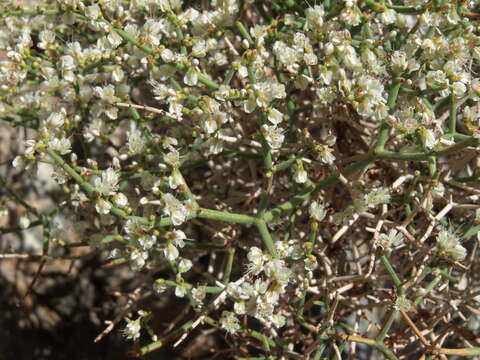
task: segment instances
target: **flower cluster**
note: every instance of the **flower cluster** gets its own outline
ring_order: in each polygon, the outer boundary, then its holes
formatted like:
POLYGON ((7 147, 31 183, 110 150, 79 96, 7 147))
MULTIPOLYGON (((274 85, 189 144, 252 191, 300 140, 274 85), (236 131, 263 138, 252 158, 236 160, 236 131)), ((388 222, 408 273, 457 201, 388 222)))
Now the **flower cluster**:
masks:
MULTIPOLYGON (((360 341, 381 351, 389 357, 408 342, 400 341, 390 351, 386 346, 405 334, 390 328, 394 314, 385 322, 378 338, 362 322, 382 316, 379 306, 387 303, 392 312, 409 311, 412 305, 430 307, 439 296, 413 298, 423 286, 431 292, 439 281, 425 284, 428 270, 450 281, 473 248, 467 243, 478 231, 478 164, 474 162, 480 138, 480 50, 479 1, 404 1, 340 0, 311 4, 307 1, 165 0, 120 1, 44 0, 38 7, 22 8, 9 1, 0 4, 0 120, 27 130, 12 163, 16 176, 27 169, 33 175, 40 165, 48 164, 60 191, 51 196, 58 205, 55 211, 86 228, 79 232, 95 250, 108 252, 110 262, 128 265, 131 274, 151 283, 141 286, 141 293, 156 293, 159 305, 177 297, 199 314, 198 320, 185 323, 173 334, 188 334, 202 322, 226 331, 245 357, 260 338, 268 357, 311 356, 319 359, 327 346, 338 352, 334 339, 352 340, 344 333, 347 328, 374 338, 360 341), (386 282, 379 260, 393 281, 392 296, 385 297, 386 282), (388 341, 382 341, 389 331, 397 331, 388 341), (428 263, 417 267, 420 255, 428 263), (252 324, 259 332, 245 331, 252 324)), ((10 189, 7 195, 26 208, 13 228, 24 230, 39 224, 46 227, 51 215, 40 214, 10 189)), ((141 316, 135 320, 127 319, 124 337, 137 341, 143 328, 153 333, 141 316)), ((5 201, 0 200, 0 213, 7 215, 5 201)), ((432 336, 443 331, 432 324, 432 336)))

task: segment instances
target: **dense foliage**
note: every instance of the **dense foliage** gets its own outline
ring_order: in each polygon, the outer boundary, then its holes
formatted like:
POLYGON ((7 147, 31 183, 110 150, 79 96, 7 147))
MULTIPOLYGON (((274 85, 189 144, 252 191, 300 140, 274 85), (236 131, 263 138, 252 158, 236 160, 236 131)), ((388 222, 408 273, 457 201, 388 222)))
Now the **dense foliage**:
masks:
POLYGON ((377 356, 391 359, 480 354, 478 232, 480 228, 479 182, 480 94, 480 7, 478 1, 413 0, 397 1, 347 0, 309 3, 302 1, 62 0, 20 5, 7 1, 0 4, 0 118, 15 126, 34 130, 2 178, 4 215, 8 216, 7 198, 24 206, 27 214, 0 234, 41 225, 45 239, 43 258, 69 243, 60 230, 66 221, 73 222, 81 242, 110 257, 107 261, 128 267, 145 280, 137 292, 161 304, 173 297, 188 299, 176 325, 167 330, 151 325, 158 313, 133 301, 125 313, 124 335, 138 344, 135 353, 142 356, 166 345, 175 346, 200 330, 216 329, 222 340, 220 358, 319 359, 323 356, 356 358, 377 356), (14 173, 26 171, 25 181, 33 182, 39 163, 48 163, 59 186, 47 193, 59 204, 48 213, 41 213, 25 202, 9 180, 14 173))

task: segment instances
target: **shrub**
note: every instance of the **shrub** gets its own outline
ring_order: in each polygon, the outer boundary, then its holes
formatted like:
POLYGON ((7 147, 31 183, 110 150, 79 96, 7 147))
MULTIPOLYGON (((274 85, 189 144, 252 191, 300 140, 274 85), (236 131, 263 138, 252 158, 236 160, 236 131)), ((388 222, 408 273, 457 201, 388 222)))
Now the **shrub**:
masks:
MULTIPOLYGON (((340 359, 342 351, 356 359, 368 345, 389 359, 449 354, 463 356, 480 354, 478 345, 479 269, 477 258, 479 222, 477 154, 479 150, 480 46, 478 1, 330 1, 312 4, 301 1, 172 0, 100 1, 63 0, 42 2, 31 8, 7 2, 1 5, 1 118, 13 126, 34 129, 2 179, 5 196, 24 206, 27 214, 20 222, 20 228, 42 226, 45 244, 41 259, 47 261, 50 252, 72 240, 51 233, 67 220, 78 224, 75 234, 86 244, 145 279, 138 291, 158 305, 149 309, 134 301, 125 312, 124 336, 140 345, 134 353, 142 356, 168 344, 175 347, 198 329, 216 329, 222 335, 225 358, 320 359, 324 353, 340 359), (34 176, 39 164, 50 164, 58 187, 48 193, 57 203, 52 212, 42 213, 23 200, 10 176, 21 171, 34 176), (153 324, 161 302, 174 297, 186 299, 184 322, 167 331, 153 324)), ((0 229, 2 233, 19 230, 14 225, 0 229)))

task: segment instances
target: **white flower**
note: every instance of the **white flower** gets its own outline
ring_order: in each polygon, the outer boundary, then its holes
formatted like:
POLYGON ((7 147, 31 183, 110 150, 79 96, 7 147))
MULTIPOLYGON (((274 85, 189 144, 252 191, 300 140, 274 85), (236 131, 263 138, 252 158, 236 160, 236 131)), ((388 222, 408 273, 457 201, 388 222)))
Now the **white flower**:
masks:
POLYGON ((466 85, 462 82, 454 82, 451 86, 452 91, 454 95, 458 98, 458 97, 462 97, 466 92, 467 90, 466 85))
POLYGON ((262 133, 269 145, 272 149, 279 149, 282 145, 284 140, 283 129, 275 126, 263 125, 261 129, 262 133))
POLYGON ((176 248, 170 241, 164 249, 164 256, 170 261, 174 261, 179 256, 179 252, 177 248, 176 248))
POLYGON ((436 139, 433 130, 424 128, 425 127, 420 127, 418 131, 419 131, 420 136, 424 145, 427 149, 432 149, 435 145, 437 140, 436 139))
POLYGON ((57 112, 51 113, 43 125, 44 125, 47 130, 56 130, 62 127, 62 124, 63 126, 66 115, 66 111, 63 107, 60 112, 57 112))
POLYGON ((350 25, 356 26, 356 25, 360 24, 362 15, 358 7, 354 6, 345 6, 343 10, 340 15, 341 20, 346 23, 350 25))
POLYGON ((379 204, 384 204, 389 202, 390 200, 390 193, 388 188, 382 187, 375 190, 373 190, 364 196, 364 202, 367 207, 374 207, 378 205, 379 204))
POLYGON ((48 146, 54 151, 60 153, 62 156, 71 152, 71 144, 69 139, 65 138, 60 138, 62 139, 56 138, 54 138, 49 141, 48 146))
POLYGON ((314 201, 310 204, 309 208, 309 212, 311 217, 317 221, 322 221, 325 217, 327 213, 327 212, 324 205, 317 202, 318 201, 314 201))
POLYGON ((299 50, 288 46, 282 41, 276 41, 273 47, 273 52, 278 60, 285 66, 287 70, 293 73, 296 73, 299 67, 298 61, 302 58, 303 49, 299 50))
POLYGON ((479 117, 480 114, 479 114, 477 110, 477 106, 471 106, 473 107, 467 106, 465 106, 463 113, 463 117, 464 121, 471 123, 476 121, 479 117))
POLYGON ((395 22, 396 18, 396 12, 392 9, 386 9, 379 15, 381 22, 385 25, 389 25, 395 22))
POLYGON ((140 237, 137 240, 142 249, 147 250, 151 249, 155 243, 157 239, 155 235, 144 235, 140 237))
POLYGON ((411 303, 405 295, 401 295, 400 297, 399 295, 395 301, 394 308, 397 310, 409 311, 411 307, 411 303))
POLYGON ((135 340, 139 338, 140 336, 141 325, 140 324, 140 318, 136 319, 138 320, 133 320, 127 319, 127 324, 123 331, 124 336, 128 339, 135 340))
POLYGON ((141 130, 138 129, 135 122, 131 122, 130 130, 126 132, 127 142, 128 153, 131 155, 139 154, 143 152, 145 145, 145 140, 142 134, 141 130))
POLYGON ((237 315, 244 315, 246 312, 246 305, 245 301, 239 300, 241 301, 236 301, 234 304, 234 310, 237 315))
POLYGON ((98 118, 96 118, 90 122, 87 128, 85 129, 84 136, 87 142, 91 142, 95 140, 95 138, 99 137, 104 131, 104 123, 102 119, 98 118))
POLYGON ((339 52, 343 60, 343 62, 347 68, 351 70, 355 70, 360 69, 362 65, 360 60, 356 52, 354 47, 349 45, 345 46, 344 47, 343 45, 338 47, 339 52))
POLYGON ((164 161, 173 167, 178 167, 179 165, 179 161, 180 155, 178 151, 174 149, 171 150, 171 151, 164 155, 164 161))
POLYGON ((191 296, 190 298, 192 302, 197 308, 202 306, 203 304, 203 300, 205 299, 206 295, 205 291, 202 290, 198 288, 192 288, 191 291, 191 296))
POLYGON ((113 47, 111 48, 117 48, 122 42, 122 38, 115 30, 111 29, 109 35, 108 34, 107 39, 108 43, 113 47))
POLYGON ((306 259, 305 257, 304 264, 305 262, 305 268, 309 271, 313 271, 318 267, 318 263, 316 257, 312 255, 308 255, 306 259))
POLYGON ((168 193, 163 195, 162 199, 164 203, 163 211, 166 215, 170 217, 173 224, 178 225, 182 224, 185 220, 187 215, 187 211, 184 205, 171 194, 168 193))
POLYGON ((49 45, 54 43, 55 39, 55 34, 52 30, 44 29, 46 30, 42 30, 39 34, 39 38, 40 42, 38 43, 38 47, 42 49, 46 49, 50 46, 49 45))
POLYGON ((449 81, 446 75, 446 73, 440 70, 435 70, 437 71, 430 71, 428 72, 426 77, 426 81, 429 87, 437 88, 444 88, 448 86, 449 85, 449 81))
POLYGON ((438 182, 432 189, 432 195, 436 198, 443 198, 445 193, 445 187, 442 182, 438 182))
POLYGON ((392 69, 395 73, 399 74, 403 72, 407 69, 408 64, 407 59, 407 55, 405 52, 401 51, 395 51, 390 58, 390 61, 392 69))
POLYGON ((195 42, 192 48, 191 55, 191 56, 198 57, 205 57, 206 55, 207 50, 206 41, 202 38, 195 38, 195 42))
POLYGON ((118 189, 119 175, 113 168, 109 168, 101 173, 101 178, 97 176, 94 180, 94 185, 98 193, 105 196, 114 195, 118 189))
POLYGON ((120 67, 118 67, 114 69, 111 75, 112 75, 112 79, 113 81, 118 83, 122 81, 123 80, 125 75, 123 71, 120 67))
POLYGON ((284 326, 286 322, 286 320, 284 316, 279 314, 273 314, 270 319, 272 323, 276 328, 280 328, 284 326))
POLYGON ((98 97, 104 102, 110 104, 114 103, 115 99, 115 90, 114 86, 110 84, 104 87, 102 87, 98 86, 94 88, 94 94, 98 97))
POLYGON ((75 62, 73 57, 69 55, 65 55, 60 58, 60 66, 63 71, 67 71, 72 70, 75 68, 75 62))
POLYGON ((183 273, 187 272, 191 269, 192 265, 192 262, 188 259, 184 259, 183 257, 178 264, 178 271, 180 274, 183 273))
POLYGON ((130 218, 125 222, 124 229, 126 234, 130 235, 139 234, 143 233, 145 229, 143 225, 136 219, 134 218, 130 218))
POLYGON ((283 120, 283 115, 281 112, 274 108, 270 108, 268 111, 268 119, 272 124, 277 125, 283 120))
POLYGON ((177 173, 173 173, 173 174, 169 176, 168 181, 170 189, 177 189, 177 187, 183 184, 184 184, 182 176, 181 176, 177 173))
POLYGON ((269 277, 273 278, 280 284, 284 284, 288 283, 291 274, 291 270, 287 267, 285 265, 284 261, 279 259, 273 259, 270 261, 266 261, 265 272, 269 277))
POLYGON ((116 206, 120 207, 124 207, 128 205, 128 198, 122 193, 117 193, 112 196, 112 199, 116 206))
POLYGON ((305 170, 303 166, 297 166, 295 171, 294 174, 294 181, 297 183, 304 183, 307 181, 308 177, 307 171, 305 170))
POLYGON ((176 96, 176 92, 172 89, 163 84, 159 83, 158 82, 154 80, 150 80, 149 83, 153 88, 152 90, 154 95, 154 99, 161 101, 169 97, 176 96))
POLYGON ((109 202, 101 198, 97 200, 95 207, 97 212, 104 215, 109 213, 112 206, 109 202))
POLYGON ((130 253, 130 258, 132 269, 137 271, 144 267, 148 258, 148 252, 136 249, 130 253))
POLYGON ((282 84, 266 82, 256 83, 253 87, 255 91, 256 95, 256 105, 260 107, 264 108, 268 107, 271 102, 275 99, 282 99, 286 97, 285 86, 282 84))
POLYGON ((236 332, 240 329, 239 320, 236 318, 235 313, 227 311, 223 311, 221 317, 220 321, 221 327, 227 331, 228 333, 232 334, 236 332))
POLYGON ((250 262, 247 266, 248 269, 247 272, 256 275, 263 271, 263 266, 265 261, 265 257, 262 251, 262 250, 257 247, 253 246, 255 247, 251 247, 247 255, 247 257, 250 262))
POLYGON ((375 242, 375 245, 387 251, 394 247, 398 246, 402 243, 404 238, 402 233, 401 233, 394 229, 391 229, 388 234, 380 234, 378 238, 375 242))
POLYGON ((324 5, 316 5, 312 7, 310 7, 305 11, 306 17, 306 22, 305 27, 314 30, 319 30, 323 25, 323 17, 325 13, 323 6, 324 5))
POLYGON ((185 246, 184 239, 185 241, 186 237, 185 233, 181 230, 173 230, 170 235, 170 239, 175 246, 182 248, 185 246))
POLYGON ((317 65, 318 61, 318 59, 316 55, 312 52, 306 52, 304 55, 304 60, 307 65, 312 66, 317 65))
POLYGON ((99 6, 95 4, 94 5, 88 6, 85 9, 85 15, 89 18, 93 20, 95 20, 99 18, 101 14, 101 10, 99 6))
POLYGON ((267 301, 261 301, 259 302, 258 302, 256 307, 254 316, 258 319, 269 319, 272 317, 274 310, 274 305, 271 303, 267 301))
POLYGON ((320 145, 322 146, 318 146, 317 151, 317 160, 329 165, 333 164, 336 158, 335 157, 331 152, 335 151, 327 146, 320 145))
POLYGON ((19 169, 24 166, 25 162, 25 158, 21 156, 16 156, 12 162, 12 166, 15 168, 19 169))
POLYGON ((197 85, 198 81, 198 75, 195 69, 191 67, 188 70, 184 76, 183 80, 185 84, 189 86, 193 86, 197 85))
POLYGON ((178 297, 183 298, 187 293, 189 289, 189 285, 184 283, 177 285, 175 289, 175 295, 178 297))
POLYGON ((19 220, 19 225, 21 229, 25 229, 29 227, 31 222, 29 218, 24 216, 21 216, 19 220))
POLYGON ((163 50, 161 54, 161 57, 163 61, 168 63, 169 62, 174 62, 175 60, 175 55, 171 50, 166 48, 166 49, 163 50))
POLYGON ((459 240, 457 236, 451 231, 444 229, 438 233, 436 239, 437 243, 437 247, 440 252, 446 254, 444 255, 451 258, 456 261, 460 261, 464 260, 467 254, 465 248, 461 245, 459 240))

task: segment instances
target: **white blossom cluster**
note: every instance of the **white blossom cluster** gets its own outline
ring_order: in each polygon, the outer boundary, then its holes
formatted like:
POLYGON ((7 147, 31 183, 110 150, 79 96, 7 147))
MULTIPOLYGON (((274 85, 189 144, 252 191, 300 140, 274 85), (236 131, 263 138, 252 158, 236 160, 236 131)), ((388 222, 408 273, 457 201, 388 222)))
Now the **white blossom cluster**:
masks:
MULTIPOLYGON (((151 286, 160 297, 172 291, 176 297, 188 299, 204 321, 207 312, 218 321, 216 326, 239 338, 248 321, 256 321, 271 334, 296 326, 315 327, 302 310, 311 311, 320 296, 331 302, 335 286, 345 292, 362 288, 356 283, 349 288, 337 285, 353 272, 367 282, 376 258, 405 253, 412 258, 425 251, 443 265, 466 260, 468 247, 440 215, 450 175, 467 178, 476 177, 466 162, 451 175, 442 158, 479 145, 480 133, 480 80, 478 76, 480 57, 480 1, 397 1, 345 0, 320 2, 214 0, 206 3, 183 0, 140 0, 122 1, 52 0, 30 10, 6 1, 0 5, 0 119, 35 130, 12 163, 14 167, 34 172, 41 161, 49 163, 65 195, 65 211, 83 212, 97 239, 115 235, 115 241, 95 241, 95 246, 109 251, 111 260, 128 263, 132 271, 156 276, 158 268, 166 267, 171 275, 153 280, 151 286), (209 246, 225 257, 222 267, 213 259, 206 271, 194 252, 209 246), (213 239, 192 238, 198 223, 213 239), (368 261, 357 254, 359 249, 377 251, 368 261), (214 221, 229 223, 219 229, 214 221), (198 280, 199 267, 206 275, 198 280), (227 258, 233 248, 236 252, 232 259, 227 258)), ((138 340, 144 321, 128 319, 124 334, 127 339, 138 340)), ((407 311, 413 302, 403 293, 391 304, 393 309, 407 311)), ((333 325, 322 323, 315 329, 325 331, 333 325)), ((381 287, 379 275, 368 286, 381 287)), ((31 226, 28 218, 21 223, 22 229, 31 226)))

